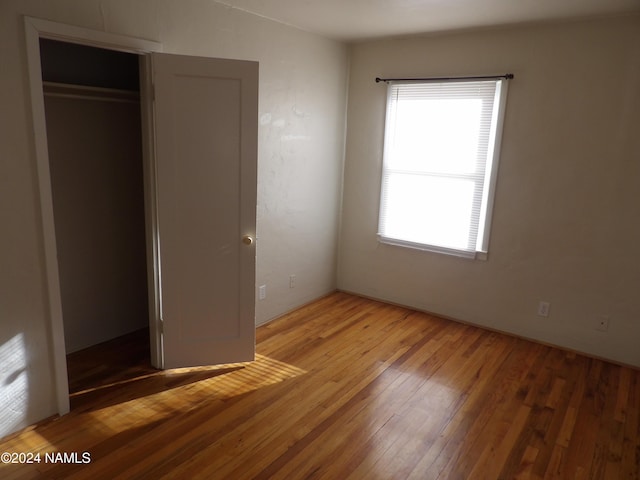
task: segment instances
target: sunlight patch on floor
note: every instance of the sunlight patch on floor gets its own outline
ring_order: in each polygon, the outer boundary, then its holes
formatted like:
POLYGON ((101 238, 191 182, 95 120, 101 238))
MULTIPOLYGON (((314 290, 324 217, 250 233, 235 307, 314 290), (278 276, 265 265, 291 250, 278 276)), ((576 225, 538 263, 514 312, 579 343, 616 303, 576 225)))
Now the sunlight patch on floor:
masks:
POLYGON ((105 425, 120 425, 120 418, 126 417, 128 428, 138 426, 170 416, 176 411, 185 412, 199 407, 208 402, 220 401, 273 385, 306 374, 305 370, 265 356, 257 354, 254 362, 237 364, 229 364, 212 367, 199 367, 184 369, 175 369, 156 374, 168 379, 176 375, 198 372, 211 372, 229 370, 228 372, 148 395, 93 411, 87 414, 91 420, 105 425))
POLYGON ((219 374, 175 387, 168 386, 157 393, 139 396, 129 401, 116 403, 97 410, 69 414, 53 421, 59 431, 61 422, 67 425, 68 435, 58 438, 47 438, 47 429, 49 422, 27 428, 4 444, 4 447, 17 451, 43 452, 61 449, 77 436, 82 436, 87 442, 86 448, 126 430, 143 427, 175 415, 203 407, 304 375, 306 371, 295 366, 258 354, 254 362, 203 367, 176 369, 147 374, 121 382, 117 382, 73 394, 78 395, 104 390, 104 398, 108 402, 108 396, 121 393, 121 389, 136 388, 136 382, 151 381, 153 377, 170 381, 181 375, 198 372, 223 372, 219 374))

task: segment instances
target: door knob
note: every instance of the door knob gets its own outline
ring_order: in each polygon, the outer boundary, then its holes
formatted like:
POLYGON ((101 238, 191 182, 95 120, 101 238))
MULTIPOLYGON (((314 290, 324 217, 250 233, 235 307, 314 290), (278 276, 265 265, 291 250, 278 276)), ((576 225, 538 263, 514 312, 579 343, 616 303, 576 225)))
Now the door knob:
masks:
POLYGON ((251 245, 254 241, 253 237, 249 236, 250 235, 245 235, 242 240, 244 244, 249 245, 251 245))

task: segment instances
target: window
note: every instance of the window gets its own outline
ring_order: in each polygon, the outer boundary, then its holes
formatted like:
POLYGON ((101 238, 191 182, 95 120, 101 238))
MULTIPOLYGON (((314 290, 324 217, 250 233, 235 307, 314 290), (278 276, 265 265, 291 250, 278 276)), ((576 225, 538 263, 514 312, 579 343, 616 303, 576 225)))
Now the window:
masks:
POLYGON ((470 257, 486 258, 493 193, 495 184, 502 117, 506 95, 506 79, 428 82, 389 82, 388 91, 378 237, 381 242, 470 257))

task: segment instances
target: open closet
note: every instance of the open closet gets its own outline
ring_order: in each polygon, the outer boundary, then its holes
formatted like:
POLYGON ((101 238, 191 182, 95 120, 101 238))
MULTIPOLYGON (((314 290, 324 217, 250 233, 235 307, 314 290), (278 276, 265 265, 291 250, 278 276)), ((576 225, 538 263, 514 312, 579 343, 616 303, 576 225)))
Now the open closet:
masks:
POLYGON ((58 413, 68 414, 71 400, 162 370, 253 361, 255 357, 255 296, 258 115, 258 62, 162 53, 161 43, 24 17, 44 249, 49 300, 50 334, 58 413), (74 389, 73 359, 116 343, 114 358, 99 353, 91 358, 85 382, 77 382, 74 389), (133 362, 121 363, 127 352, 133 352, 133 362), (138 338, 139 351, 125 339, 138 338))
POLYGON ((147 327, 149 322, 145 244, 145 221, 138 67, 138 55, 44 39, 40 39, 40 45, 49 161, 66 351, 71 353, 147 327))

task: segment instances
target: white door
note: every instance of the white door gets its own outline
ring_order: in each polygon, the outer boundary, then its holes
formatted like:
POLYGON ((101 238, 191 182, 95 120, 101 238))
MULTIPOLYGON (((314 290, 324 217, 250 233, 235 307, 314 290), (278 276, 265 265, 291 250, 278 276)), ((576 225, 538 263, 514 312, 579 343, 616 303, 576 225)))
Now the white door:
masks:
POLYGON ((152 58, 153 81, 155 86, 154 112, 155 116, 157 244, 159 259, 159 296, 164 368, 253 361, 255 349, 255 241, 257 146, 258 62, 205 58, 153 53, 152 58))

